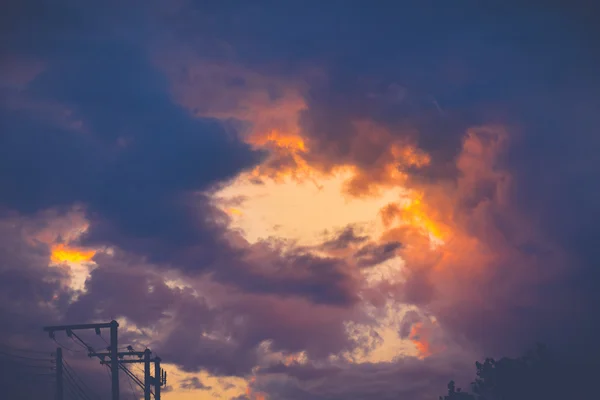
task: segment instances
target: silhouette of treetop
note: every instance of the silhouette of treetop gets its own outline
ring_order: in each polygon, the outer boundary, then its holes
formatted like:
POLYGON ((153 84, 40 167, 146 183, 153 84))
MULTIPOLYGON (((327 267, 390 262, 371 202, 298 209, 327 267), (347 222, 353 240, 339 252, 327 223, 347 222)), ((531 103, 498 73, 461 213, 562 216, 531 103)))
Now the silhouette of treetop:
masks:
POLYGON ((560 357, 552 353, 544 346, 538 344, 537 348, 518 358, 509 358, 505 357, 499 360, 488 358, 483 363, 476 362, 476 380, 470 384, 471 390, 467 392, 457 388, 454 381, 449 382, 447 395, 438 397, 442 400, 561 400, 599 398, 590 396, 597 391, 594 386, 595 378, 598 367, 596 360, 576 360, 572 358, 560 357))

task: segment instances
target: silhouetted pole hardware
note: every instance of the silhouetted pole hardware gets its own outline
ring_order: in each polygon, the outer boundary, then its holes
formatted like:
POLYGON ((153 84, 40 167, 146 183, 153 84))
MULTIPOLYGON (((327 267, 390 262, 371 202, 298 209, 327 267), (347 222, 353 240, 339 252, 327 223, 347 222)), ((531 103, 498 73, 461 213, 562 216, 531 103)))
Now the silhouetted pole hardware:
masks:
POLYGON ((64 400, 63 381, 63 363, 62 348, 58 347, 56 350, 56 400, 64 400))
POLYGON ((110 344, 109 346, 111 359, 110 368, 111 366, 112 400, 119 400, 119 369, 120 367, 118 359, 118 323, 114 320, 107 323, 85 324, 66 325, 43 327, 44 331, 48 332, 50 337, 54 339, 56 331, 65 331, 69 337, 74 337, 85 346, 86 346, 91 353, 94 350, 86 344, 74 331, 81 330, 95 330, 96 334, 100 335, 101 331, 99 330, 109 328, 110 330, 110 344))
MULTIPOLYGON (((161 359, 159 357, 151 358, 152 353, 150 349, 146 349, 142 352, 133 350, 130 345, 127 352, 117 352, 120 367, 144 392, 144 398, 149 400, 153 394, 155 400, 160 400, 162 386, 166 386, 167 373, 160 366, 161 359), (144 382, 131 373, 125 366, 127 364, 138 364, 144 362, 144 382), (151 376, 150 363, 154 363, 155 369, 155 375, 151 376), (154 386, 154 391, 153 393, 150 386, 154 386), (125 359, 128 357, 136 357, 132 359, 125 359)), ((106 358, 112 355, 107 352, 93 352, 92 350, 89 354, 90 357, 95 356, 101 359, 101 364, 106 365, 110 364, 112 360, 107 362, 106 358)))

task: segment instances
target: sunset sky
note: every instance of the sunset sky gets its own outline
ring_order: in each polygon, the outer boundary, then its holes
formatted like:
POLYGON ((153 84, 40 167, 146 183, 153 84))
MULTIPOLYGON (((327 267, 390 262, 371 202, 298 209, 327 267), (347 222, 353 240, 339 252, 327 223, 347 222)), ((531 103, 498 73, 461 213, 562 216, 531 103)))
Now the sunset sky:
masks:
MULTIPOLYGON (((515 356, 540 341, 569 354, 600 354, 599 270, 600 208, 600 76, 596 67, 600 57, 594 38, 600 37, 590 6, 582 2, 536 8, 521 2, 423 1, 229 1, 155 0, 143 1, 7 0, 0 7, 0 321, 0 348, 51 352, 57 345, 41 329, 43 325, 119 321, 120 345, 151 349, 162 358, 170 379, 163 400, 297 400, 438 399, 451 378, 465 384, 473 378, 474 362, 489 356, 515 356)), ((56 333, 72 368, 101 399, 109 399, 109 380, 96 359, 89 359, 67 335, 56 333)), ((140 393, 121 376, 122 399, 139 398, 140 393)), ((49 386, 16 384, 11 390, 54 390, 49 386)), ((107 345, 91 331, 83 336, 98 349, 107 345)), ((14 380, 23 370, 2 371, 14 380)))

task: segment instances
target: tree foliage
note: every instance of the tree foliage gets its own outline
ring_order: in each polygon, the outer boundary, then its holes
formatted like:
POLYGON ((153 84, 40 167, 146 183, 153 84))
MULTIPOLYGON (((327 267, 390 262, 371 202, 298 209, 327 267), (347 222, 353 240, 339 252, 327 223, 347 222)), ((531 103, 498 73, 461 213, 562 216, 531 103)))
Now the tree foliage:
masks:
POLYGON ((536 349, 518 358, 504 358, 497 360, 489 358, 482 363, 476 362, 477 378, 471 383, 469 393, 456 387, 453 380, 448 385, 448 394, 439 398, 441 400, 550 400, 588 399, 595 392, 594 377, 598 371, 596 360, 578 361, 563 357, 558 357, 540 344, 536 349))

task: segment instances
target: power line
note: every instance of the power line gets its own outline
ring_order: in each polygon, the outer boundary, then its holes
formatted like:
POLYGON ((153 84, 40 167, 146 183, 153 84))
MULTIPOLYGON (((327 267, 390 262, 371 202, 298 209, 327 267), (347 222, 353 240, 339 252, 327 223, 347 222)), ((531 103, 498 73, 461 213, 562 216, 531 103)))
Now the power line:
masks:
POLYGON ((76 378, 77 378, 78 382, 88 390, 88 392, 92 393, 95 396, 92 396, 98 398, 101 396, 99 396, 84 382, 80 376, 76 374, 72 367, 68 364, 66 360, 63 360, 63 364, 66 370, 70 371, 71 374, 76 378))
POLYGON ((52 337, 53 341, 60 347, 74 353, 82 353, 82 351, 80 350, 76 350, 69 347, 60 343, 55 337, 52 337))
POLYGON ((4 355, 4 356, 22 359, 38 361, 50 361, 53 359, 51 358, 45 358, 33 357, 23 356, 12 354, 2 351, 0 351, 0 355, 4 355))
POLYGON ((9 346, 2 344, 0 344, 0 351, 13 352, 28 353, 33 354, 37 354, 52 355, 52 351, 42 351, 29 349, 17 348, 9 346))
POLYGON ((71 332, 71 338, 73 342, 74 342, 83 348, 87 351, 93 350, 90 346, 77 335, 73 332, 71 332), (73 337, 74 336, 79 342, 76 341, 73 337))
POLYGON ((133 400, 135 400, 136 396, 136 394, 134 390, 134 388, 131 381, 133 380, 130 378, 129 377, 128 381, 131 391, 133 398, 133 400))
POLYGON ((101 333, 99 334, 101 335, 99 335, 102 340, 104 341, 107 346, 111 346, 110 345, 107 340, 103 337, 101 333))
POLYGON ((65 394, 68 394, 68 398, 75 399, 75 400, 83 398, 79 395, 73 387, 69 385, 65 385, 65 394))
POLYGON ((77 389, 77 392, 79 392, 81 396, 87 400, 91 400, 90 398, 82 387, 76 382, 74 377, 69 370, 69 368, 64 368, 65 375, 63 376, 67 379, 64 380, 68 382, 75 387, 73 388, 77 389))
POLYGON ((110 373, 111 375, 110 367, 107 365, 103 365, 106 367, 107 377, 109 378, 109 382, 111 382, 111 377, 110 373))

